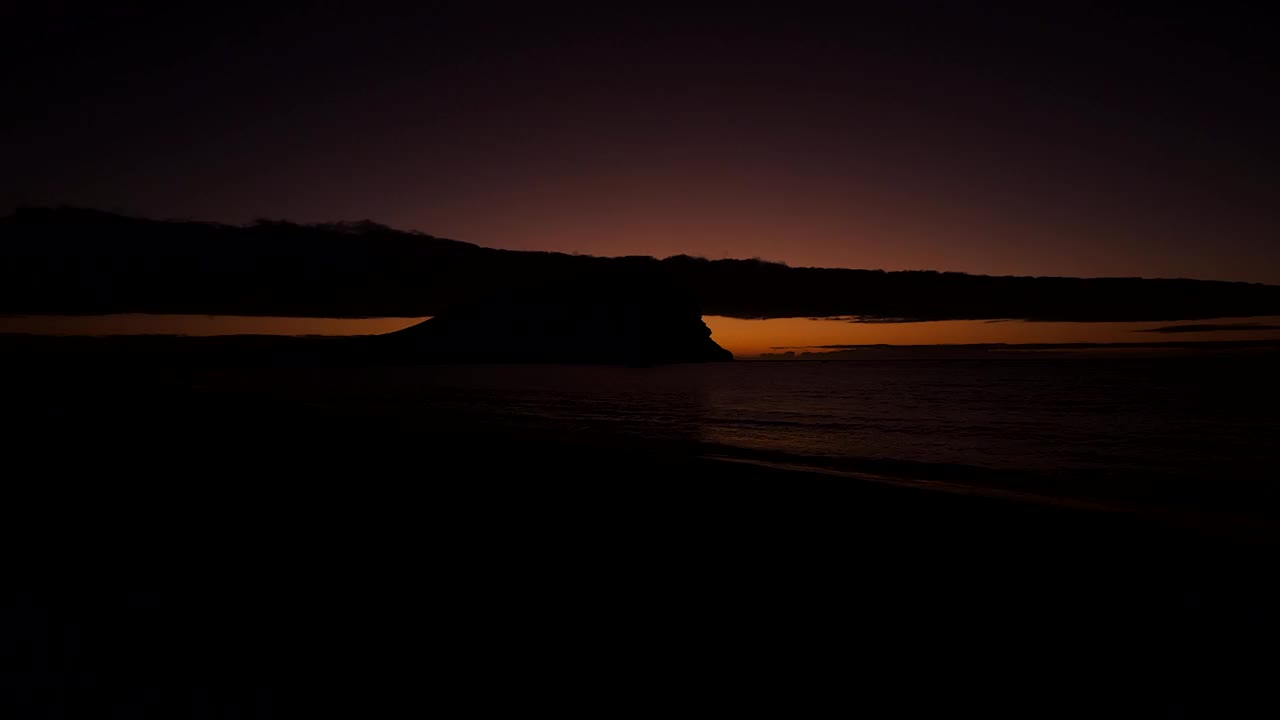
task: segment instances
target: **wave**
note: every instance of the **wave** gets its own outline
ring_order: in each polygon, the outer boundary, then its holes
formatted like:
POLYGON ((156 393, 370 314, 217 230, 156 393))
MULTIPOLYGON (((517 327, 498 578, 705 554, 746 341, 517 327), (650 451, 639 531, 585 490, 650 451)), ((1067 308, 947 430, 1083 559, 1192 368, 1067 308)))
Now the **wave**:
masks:
POLYGON ((1277 503, 1275 484, 1253 482, 1250 478, 1224 479, 1212 483, 1203 478, 1195 480, 1168 473, 1099 468, 1085 473, 1076 469, 1053 472, 997 469, 962 463, 924 461, 883 457, 810 455, 713 443, 702 443, 701 455, 706 459, 723 462, 746 463, 779 469, 959 494, 999 498, 1084 510, 1137 513, 1178 525, 1227 526, 1255 513, 1259 507, 1275 507, 1277 503))

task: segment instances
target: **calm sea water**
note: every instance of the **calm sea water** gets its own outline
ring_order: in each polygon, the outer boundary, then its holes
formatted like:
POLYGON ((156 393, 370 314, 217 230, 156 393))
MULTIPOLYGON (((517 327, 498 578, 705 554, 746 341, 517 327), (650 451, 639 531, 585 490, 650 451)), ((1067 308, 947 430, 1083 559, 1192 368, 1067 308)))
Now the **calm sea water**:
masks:
POLYGON ((297 376, 277 388, 319 404, 371 403, 425 419, 445 418, 578 435, 585 439, 617 437, 696 447, 704 454, 892 476, 1011 484, 1030 492, 1087 496, 1163 494, 1182 497, 1271 495, 1280 447, 1280 393, 1272 365, 1262 359, 1017 359, 1001 360, 911 360, 816 363, 738 363, 641 368, 536 366, 413 367, 348 371, 341 378, 297 376))

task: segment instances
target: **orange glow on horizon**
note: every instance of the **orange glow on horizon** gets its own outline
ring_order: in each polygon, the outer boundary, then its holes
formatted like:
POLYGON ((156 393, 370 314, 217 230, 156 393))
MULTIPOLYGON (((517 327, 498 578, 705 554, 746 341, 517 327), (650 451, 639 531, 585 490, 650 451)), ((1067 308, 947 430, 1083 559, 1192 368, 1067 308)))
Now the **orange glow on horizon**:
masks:
MULTIPOLYGON (((1231 330, 1166 334, 1135 331, 1171 325, 1255 323, 1268 326, 1280 325, 1280 317, 1226 318, 1212 321, 1092 323, 1000 321, 946 321, 911 323, 852 323, 840 320, 793 318, 757 320, 704 316, 714 340, 741 359, 788 350, 822 352, 814 346, 873 344, 910 345, 987 343, 1079 343, 1152 342, 1280 339, 1280 330, 1231 330)), ((314 335, 360 335, 393 332, 428 318, 372 318, 360 319, 120 314, 97 316, 22 316, 0 317, 0 332, 63 335, 169 334, 199 336, 241 334, 314 335)))
MULTIPOLYGON (((911 345, 993 343, 1092 343, 1280 339, 1280 332, 1239 330, 1162 334, 1135 331, 1171 325, 1207 324, 1205 321, 1163 322, 1105 322, 1091 323, 1000 321, 945 321, 910 323, 854 323, 838 320, 795 318, 755 320, 708 316, 703 319, 713 331, 712 338, 741 358, 788 350, 821 352, 810 346, 872 344, 911 345)), ((1210 322, 1223 323, 1258 323, 1264 325, 1278 325, 1280 318, 1228 318, 1210 322)))
POLYGON ((288 335, 356 335, 389 333, 420 322, 426 318, 339 318, 261 317, 221 315, 205 315, 109 314, 105 315, 49 316, 20 316, 0 317, 0 332, 52 335, 109 335, 154 334, 202 336, 244 334, 288 335))

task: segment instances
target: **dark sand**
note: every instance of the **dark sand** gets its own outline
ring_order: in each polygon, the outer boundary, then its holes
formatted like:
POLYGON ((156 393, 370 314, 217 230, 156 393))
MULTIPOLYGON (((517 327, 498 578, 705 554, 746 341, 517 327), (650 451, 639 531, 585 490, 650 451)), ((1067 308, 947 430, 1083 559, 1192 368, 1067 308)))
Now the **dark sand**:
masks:
POLYGON ((1152 518, 945 493, 701 458, 681 448, 453 423, 371 405, 340 407, 263 399, 233 371, 216 374, 158 368, 77 372, 5 367, 5 637, 7 717, 399 717, 454 707, 500 713, 810 713, 818 705, 879 715, 1006 710, 1021 714, 1235 714, 1271 702, 1274 545, 1267 532, 1234 534, 1171 526, 1152 518))

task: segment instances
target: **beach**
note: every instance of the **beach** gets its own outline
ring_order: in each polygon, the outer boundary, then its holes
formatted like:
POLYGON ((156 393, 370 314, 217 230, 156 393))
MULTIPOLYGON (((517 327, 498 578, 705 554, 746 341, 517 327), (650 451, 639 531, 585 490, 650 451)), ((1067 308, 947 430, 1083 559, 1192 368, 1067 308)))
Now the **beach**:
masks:
MULTIPOLYGON (((1268 647, 1275 596, 1267 573, 1275 544, 1269 532, 1225 533, 1147 515, 924 487, 706 457, 696 446, 419 416, 393 404, 281 402, 267 393, 240 393, 184 368, 67 372, 7 368, 6 565, 14 581, 5 623, 28 673, 11 699, 19 708, 54 705, 69 715, 128 715, 149 710, 241 717, 435 705, 444 694, 473 698, 476 706, 668 708, 690 690, 706 701, 722 693, 780 710, 835 696, 872 678, 945 667, 947 675, 980 669, 1005 682, 1022 672, 1054 699, 1043 708, 1089 706, 1114 692, 1157 709, 1244 702, 1247 695, 1192 697, 1177 680, 1194 668, 1221 666, 1268 647)), ((1010 691, 969 685, 970 703, 1010 703, 1010 691)), ((923 692, 896 700, 906 707, 945 699, 923 692)))

